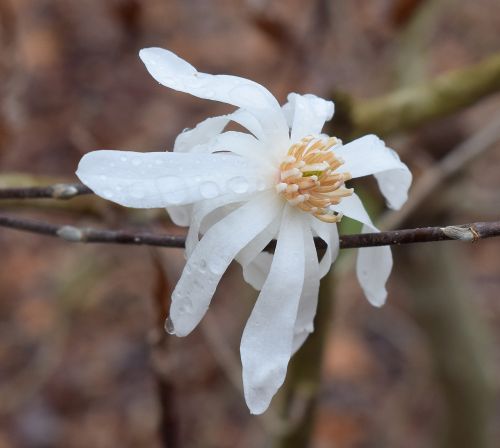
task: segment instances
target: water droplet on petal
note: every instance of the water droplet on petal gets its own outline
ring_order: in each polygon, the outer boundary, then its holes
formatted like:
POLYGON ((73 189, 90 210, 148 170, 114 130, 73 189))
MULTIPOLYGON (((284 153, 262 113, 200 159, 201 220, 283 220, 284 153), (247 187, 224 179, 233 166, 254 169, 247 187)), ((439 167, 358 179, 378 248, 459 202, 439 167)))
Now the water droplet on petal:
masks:
POLYGON ((137 158, 133 160, 132 163, 135 166, 139 166, 141 163, 141 161, 137 158))
POLYGON ((113 197, 113 192, 110 190, 104 190, 103 195, 105 198, 109 198, 113 197))
POLYGON ((216 257, 212 257, 209 262, 208 267, 210 271, 211 272, 216 275, 220 275, 224 273, 226 266, 222 258, 216 257))
POLYGON ((219 188, 217 184, 215 182, 211 182, 207 181, 209 182, 205 182, 200 185, 200 192, 201 194, 204 198, 209 199, 213 198, 217 196, 219 192, 219 188))
POLYGON ((243 176, 240 176, 232 178, 228 181, 228 188, 233 191, 233 192, 238 194, 242 194, 247 192, 249 188, 249 184, 246 178, 242 177, 243 176))
POLYGON ((164 328, 167 333, 172 335, 175 334, 175 328, 173 322, 170 317, 167 317, 166 322, 165 320, 164 328))
POLYGON ((120 161, 123 162, 127 162, 128 158, 127 160, 127 157, 122 156, 121 158, 120 156, 120 161))

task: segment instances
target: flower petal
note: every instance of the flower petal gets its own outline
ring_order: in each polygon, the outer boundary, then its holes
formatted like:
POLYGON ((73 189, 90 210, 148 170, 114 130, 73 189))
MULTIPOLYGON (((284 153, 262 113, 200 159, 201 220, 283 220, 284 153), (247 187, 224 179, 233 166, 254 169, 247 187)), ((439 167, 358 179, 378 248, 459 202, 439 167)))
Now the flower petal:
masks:
POLYGON ((320 279, 319 267, 317 253, 311 231, 307 226, 304 232, 305 266, 304 282, 294 329, 294 335, 292 353, 295 353, 302 345, 307 338, 309 334, 313 332, 314 328, 314 319, 317 309, 320 279))
MULTIPOLYGON (((387 296, 385 285, 392 269, 393 262, 391 250, 389 246, 381 246, 377 247, 362 248, 358 249, 358 253, 356 269, 358 279, 366 297, 372 305, 379 307, 385 303, 387 296)), ((366 211, 361 201, 357 195, 354 194, 348 197, 343 198, 341 202, 333 207, 335 211, 340 212, 349 217, 363 223, 362 233, 376 232, 380 231, 373 224, 366 211)))
POLYGON ((262 251, 272 239, 276 237, 280 226, 281 217, 279 214, 272 223, 271 223, 258 235, 237 255, 236 260, 241 264, 245 281, 258 290, 262 288, 269 273, 272 261, 273 255, 262 251))
POLYGON ((187 93, 201 98, 215 100, 230 104, 248 111, 258 119, 267 136, 282 140, 287 137, 288 129, 281 109, 276 99, 266 88, 253 81, 235 76, 223 75, 212 75, 199 72, 191 65, 170 51, 159 48, 148 48, 140 50, 140 56, 150 74, 161 84, 176 90, 187 93))
POLYGON ((189 224, 191 217, 192 210, 192 206, 190 203, 189 205, 173 206, 166 207, 166 210, 170 217, 173 223, 178 226, 185 227, 189 226, 189 224))
POLYGON ((320 134, 325 122, 332 118, 334 111, 334 103, 323 99, 311 94, 301 95, 291 92, 288 96, 288 103, 283 106, 285 115, 288 119, 289 125, 291 128, 291 142, 295 143, 304 137, 310 135, 316 135, 320 134))
POLYGON ((197 202, 193 206, 193 211, 191 215, 190 227, 186 239, 186 254, 189 258, 199 241, 199 237, 200 229, 204 219, 211 213, 217 209, 228 205, 244 201, 249 196, 238 195, 232 194, 234 195, 225 195, 209 200, 197 202))
POLYGON ((172 295, 172 302, 170 310, 170 318, 174 327, 175 335, 184 336, 190 333, 205 314, 219 281, 236 254, 270 223, 281 210, 282 203, 275 194, 263 193, 253 199, 228 215, 218 222, 207 231, 187 261, 181 277, 172 295))
POLYGON ((398 154, 393 150, 385 146, 384 142, 374 135, 367 135, 334 150, 335 154, 343 158, 345 162, 340 169, 348 172, 355 178, 374 174, 377 180, 380 189, 387 201, 390 208, 397 209, 401 207, 407 199, 409 189, 412 179, 411 173, 406 165, 400 161, 398 154))
POLYGON ((228 154, 201 154, 158 152, 144 153, 104 150, 87 153, 81 160, 76 174, 84 184, 88 186, 97 194, 109 200, 125 206, 139 208, 151 208, 187 204, 242 190, 244 185, 246 194, 266 187, 266 181, 255 164, 241 157, 228 154))
POLYGON ((293 332, 304 278, 304 245, 302 220, 298 219, 297 211, 287 204, 283 217, 276 249, 269 275, 263 287, 244 330, 240 347, 243 370, 243 382, 246 401, 252 414, 259 414, 265 411, 269 405, 271 399, 283 382, 285 377, 288 363, 292 353, 293 332))
POLYGON ((315 234, 325 242, 327 246, 325 253, 322 258, 319 265, 319 270, 320 278, 324 277, 329 271, 339 252, 339 238, 337 225, 323 222, 318 219, 311 216, 310 219, 310 227, 314 230, 315 234))
POLYGON ((208 118, 197 124, 195 128, 186 130, 179 134, 176 139, 174 145, 174 152, 189 152, 194 146, 203 145, 222 132, 229 122, 230 120, 230 115, 224 115, 215 117, 208 118))

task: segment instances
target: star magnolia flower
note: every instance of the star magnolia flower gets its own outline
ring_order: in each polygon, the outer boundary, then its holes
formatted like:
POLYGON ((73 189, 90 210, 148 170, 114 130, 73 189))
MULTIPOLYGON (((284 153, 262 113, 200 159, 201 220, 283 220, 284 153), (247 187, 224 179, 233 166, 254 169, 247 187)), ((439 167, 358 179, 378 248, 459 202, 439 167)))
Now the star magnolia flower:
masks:
MULTIPOLYGON (((243 332, 241 348, 245 397, 251 412, 257 414, 266 410, 272 397, 283 383, 290 358, 313 330, 320 278, 326 275, 338 252, 339 242, 336 223, 344 215, 361 222, 365 233, 377 231, 357 195, 343 183, 347 180, 373 174, 390 207, 399 208, 406 200, 412 175, 395 153, 374 135, 368 135, 345 145, 338 139, 321 134, 323 124, 333 116, 334 104, 312 95, 289 94, 287 103, 282 107, 268 90, 255 82, 234 76, 202 74, 188 63, 169 51, 157 47, 141 50, 140 56, 150 73, 160 84, 198 97, 227 103, 237 108, 234 113, 207 119, 176 137, 174 152, 137 153, 106 150, 91 152, 82 158, 77 173, 80 179, 98 195, 125 206, 140 208, 166 207, 175 224, 190 225, 186 243, 187 263, 173 293, 169 319, 167 325, 169 332, 183 337, 193 330, 206 312, 219 281, 234 258, 242 265, 245 280, 261 291, 243 332), (316 235, 328 245, 324 256, 318 261, 313 239, 316 235), (230 121, 238 123, 250 132, 223 131, 230 121), (278 241, 274 255, 262 251, 274 237, 278 241)), ((392 267, 390 247, 359 248, 356 274, 367 298, 374 306, 381 306, 386 298, 385 284, 392 267)))

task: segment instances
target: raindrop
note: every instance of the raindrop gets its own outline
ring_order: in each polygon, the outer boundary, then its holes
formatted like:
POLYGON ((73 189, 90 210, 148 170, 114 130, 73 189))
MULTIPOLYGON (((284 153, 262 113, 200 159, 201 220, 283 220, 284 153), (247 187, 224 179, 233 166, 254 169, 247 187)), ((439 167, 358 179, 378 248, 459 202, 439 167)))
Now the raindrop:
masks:
POLYGON ((212 258, 209 263, 208 267, 211 272, 216 275, 219 275, 224 273, 226 267, 224 262, 222 258, 212 258))
POLYGON ((139 166, 141 163, 142 162, 138 159, 134 159, 132 162, 133 165, 135 166, 139 166))
POLYGON ((167 317, 167 318, 165 322, 164 328, 167 333, 172 335, 175 334, 175 328, 173 322, 170 317, 167 317))
POLYGON ((247 192, 249 188, 249 184, 246 178, 242 177, 243 176, 239 176, 237 177, 232 178, 228 181, 228 185, 229 189, 238 194, 246 193, 247 192))
POLYGON ((120 161, 123 162, 127 162, 128 158, 127 160, 127 157, 122 156, 121 158, 120 156, 120 161))
POLYGON ((209 182, 205 182, 200 185, 200 192, 203 197, 207 199, 209 199, 213 198, 217 196, 219 192, 219 189, 216 183, 207 181, 209 182))

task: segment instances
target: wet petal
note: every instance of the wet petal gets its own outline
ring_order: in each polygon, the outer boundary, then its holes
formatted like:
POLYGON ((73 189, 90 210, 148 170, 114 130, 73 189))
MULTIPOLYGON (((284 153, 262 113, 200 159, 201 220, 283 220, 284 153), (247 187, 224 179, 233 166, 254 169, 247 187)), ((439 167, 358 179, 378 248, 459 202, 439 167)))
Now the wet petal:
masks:
POLYGON ((326 121, 328 121, 332 118, 334 111, 334 103, 323 99, 311 94, 301 95, 291 92, 288 96, 288 103, 283 106, 284 112, 288 120, 288 123, 291 128, 291 142, 295 143, 304 137, 310 135, 319 135, 326 121))
POLYGON ((286 371, 292 352, 293 331, 304 279, 304 246, 302 221, 297 218, 297 212, 287 205, 282 221, 275 253, 269 275, 259 296, 243 333, 240 350, 243 367, 243 382, 246 401, 252 414, 260 414, 266 410, 272 398, 285 379, 286 371))
POLYGON ((191 215, 190 227, 186 239, 186 254, 189 258, 198 243, 200 230, 204 219, 211 213, 218 209, 218 208, 244 201, 249 198, 246 196, 233 194, 231 195, 225 195, 209 200, 199 202, 193 205, 193 211, 191 215))
POLYGON ((339 252, 339 238, 337 225, 321 221, 317 218, 310 216, 310 225, 316 235, 326 243, 327 247, 319 265, 319 270, 320 278, 324 277, 329 271, 339 252))
POLYGON ((97 194, 109 200, 125 206, 139 208, 151 208, 187 204, 206 199, 210 199, 226 193, 233 193, 245 183, 246 194, 262 188, 262 181, 260 171, 256 165, 241 157, 227 154, 199 154, 160 152, 143 153, 105 150, 87 153, 81 160, 76 174, 84 184, 88 186, 97 194))
POLYGON ((195 128, 186 130, 179 134, 175 140, 174 149, 175 152, 189 152, 193 147, 205 144, 222 132, 229 122, 230 120, 230 115, 222 115, 224 116, 211 117, 197 124, 195 128))
POLYGON ((159 48, 147 48, 140 51, 140 56, 152 76, 160 83, 173 89, 206 99, 215 100, 230 104, 250 112, 260 123, 267 136, 274 140, 284 140, 287 136, 288 130, 284 116, 278 103, 272 94, 264 87, 253 81, 235 76, 223 75, 212 75, 199 72, 191 65, 170 51, 159 48))
POLYGON ((219 281, 236 254, 270 223, 281 210, 282 203, 274 194, 264 193, 256 197, 228 215, 217 223, 206 232, 201 241, 197 244, 187 262, 180 279, 172 295, 172 303, 170 311, 170 318, 173 324, 175 334, 179 336, 185 336, 193 330, 206 312, 219 281))
POLYGON ((294 354, 302 345, 308 336, 314 329, 314 318, 316 314, 318 299, 320 280, 320 274, 317 253, 314 242, 312 233, 308 227, 306 227, 304 233, 305 263, 305 269, 304 282, 302 291, 294 329, 294 337, 292 350, 294 354))
POLYGON ((387 201, 389 207, 395 209, 400 208, 407 199, 409 189, 412 179, 411 173, 406 165, 400 161, 399 157, 396 152, 385 146, 384 142, 374 135, 368 135, 358 139, 335 150, 336 155, 342 157, 345 161, 340 170, 350 172, 353 178, 369 175, 375 175, 380 189, 387 201))
MULTIPOLYGON (((358 249, 358 255, 356 269, 358 279, 368 301, 373 305, 379 307, 385 303, 387 296, 387 292, 385 286, 393 265, 391 250, 389 246, 362 248, 358 249)), ((357 195, 354 194, 343 199, 340 204, 333 206, 335 211, 343 213, 344 215, 363 223, 362 233, 378 232, 379 230, 374 226, 361 201, 357 195)))

